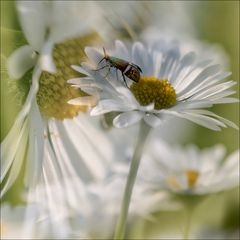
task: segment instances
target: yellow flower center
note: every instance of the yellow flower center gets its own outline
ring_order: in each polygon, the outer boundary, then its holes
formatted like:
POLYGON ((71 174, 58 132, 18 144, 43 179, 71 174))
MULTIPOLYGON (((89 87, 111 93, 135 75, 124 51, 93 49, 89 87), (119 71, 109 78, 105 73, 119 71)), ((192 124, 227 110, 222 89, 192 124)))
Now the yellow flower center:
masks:
MULTIPOLYGON (((196 183, 199 176, 199 172, 195 170, 189 169, 187 171, 186 169, 185 175, 187 180, 188 188, 190 189, 194 188, 196 183)), ((180 190, 181 188, 181 186, 178 181, 176 177, 172 175, 170 175, 166 177, 166 181, 169 185, 171 187, 177 190, 180 190)))
POLYGON ((142 76, 139 81, 138 83, 133 83, 130 87, 130 89, 139 103, 143 106, 150 105, 148 104, 154 103, 154 107, 157 111, 158 110, 171 107, 172 106, 176 103, 176 95, 175 90, 168 81, 169 80, 162 80, 155 78, 157 77, 149 76, 142 76))
POLYGON ((198 171, 189 169, 189 171, 188 169, 185 173, 187 178, 188 186, 189 188, 193 188, 195 185, 199 176, 199 172, 198 171))
POLYGON ((72 78, 76 78, 81 76, 81 74, 72 69, 71 65, 77 65, 83 60, 84 54, 83 48, 87 45, 95 44, 97 40, 99 40, 98 36, 94 33, 84 37, 72 39, 59 44, 56 44, 53 50, 53 57, 57 70, 56 74, 52 74, 47 72, 43 72, 40 78, 39 86, 39 90, 37 94, 37 100, 40 110, 42 114, 48 117, 53 117, 61 120, 65 118, 72 118, 77 115, 79 111, 86 111, 89 106, 77 106, 66 103, 71 99, 83 96, 89 96, 79 89, 76 89, 66 82, 72 78))

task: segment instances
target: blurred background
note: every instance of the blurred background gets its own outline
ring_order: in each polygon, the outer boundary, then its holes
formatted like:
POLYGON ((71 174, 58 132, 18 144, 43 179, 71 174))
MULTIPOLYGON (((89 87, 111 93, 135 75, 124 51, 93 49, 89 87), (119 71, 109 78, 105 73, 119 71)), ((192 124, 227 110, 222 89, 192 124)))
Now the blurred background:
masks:
MULTIPOLYGON (((192 32, 197 39, 210 43, 219 44, 229 56, 229 69, 232 73, 231 79, 238 82, 234 89, 238 92, 235 96, 239 98, 239 5, 239 1, 158 1, 142 2, 147 5, 150 13, 154 7, 153 19, 148 19, 147 23, 155 24, 160 27, 159 22, 163 18, 162 14, 164 8, 164 16, 171 20, 171 24, 176 24, 177 20, 172 10, 178 9, 181 13, 186 23, 185 27, 177 29, 179 30, 192 32)), ((1 141, 3 140, 14 122, 15 117, 21 108, 21 104, 30 85, 27 81, 19 87, 17 83, 12 83, 7 74, 3 63, 10 54, 17 48, 26 42, 21 32, 20 26, 18 22, 14 1, 1 1, 1 141), (6 32, 5 28, 13 29, 13 33, 6 32)), ((234 189, 230 191, 209 197, 199 206, 194 217, 195 219, 193 229, 198 229, 198 226, 204 226, 205 232, 208 232, 209 236, 215 232, 222 233, 221 236, 228 236, 228 239, 235 239, 239 230, 239 189, 234 189)), ((199 126, 192 124, 192 131, 188 133, 181 140, 181 144, 193 143, 197 144, 200 148, 212 146, 217 143, 221 143, 225 145, 229 154, 239 148, 239 132, 231 128, 224 129, 220 132, 215 132, 199 126)), ((169 230, 173 236, 178 234, 179 228, 185 212, 160 212, 155 214, 157 220, 153 222, 149 221, 140 221, 131 229, 130 236, 161 237, 161 234, 169 230)), ((238 104, 226 104, 213 107, 213 111, 221 116, 225 117, 239 125, 239 111, 238 104)), ((5 201, 12 200, 12 202, 17 203, 16 197, 21 188, 21 184, 16 184, 10 193, 6 196, 5 201)))

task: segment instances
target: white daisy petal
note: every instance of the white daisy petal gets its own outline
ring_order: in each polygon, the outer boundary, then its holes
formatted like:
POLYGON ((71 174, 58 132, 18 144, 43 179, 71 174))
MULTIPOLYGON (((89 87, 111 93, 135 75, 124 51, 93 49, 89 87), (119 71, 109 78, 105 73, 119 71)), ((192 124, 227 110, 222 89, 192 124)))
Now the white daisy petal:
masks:
POLYGON ((218 119, 229 126, 236 129, 237 130, 240 128, 235 124, 229 120, 226 119, 218 115, 213 113, 213 112, 207 110, 203 110, 199 109, 201 110, 191 110, 191 112, 199 114, 207 115, 212 116, 218 119))
POLYGON ((191 65, 194 61, 196 57, 196 55, 192 52, 190 52, 183 56, 183 57, 180 61, 179 65, 177 69, 170 78, 171 79, 169 79, 172 85, 174 86, 176 80, 178 75, 179 75, 181 71, 182 71, 191 65))
POLYGON ((235 85, 236 83, 237 82, 230 81, 223 83, 209 88, 206 90, 201 92, 194 95, 194 99, 207 99, 213 97, 217 94, 223 92, 227 89, 235 85))
POLYGON ((138 42, 135 42, 132 48, 132 62, 137 65, 141 68, 144 74, 147 74, 147 68, 146 68, 148 61, 148 56, 142 43, 138 42))
POLYGON ((25 150, 27 147, 27 143, 24 139, 28 139, 29 128, 25 127, 29 124, 29 119, 28 115, 30 111, 31 107, 36 95, 38 88, 38 79, 41 73, 40 68, 36 67, 33 72, 32 85, 30 89, 29 93, 23 106, 15 121, 14 125, 10 131, 5 139, 3 140, 1 148, 2 148, 1 163, 1 182, 3 181, 7 174, 10 169, 10 173, 11 172, 8 178, 7 183, 4 188, 4 192, 2 194, 6 192, 13 183, 17 177, 20 171, 21 166, 24 158, 24 156, 21 151, 25 154, 25 150), (21 150, 19 149, 21 143, 21 150))
MULTIPOLYGON (((98 98, 99 100, 99 94, 100 96, 99 91, 101 94, 100 90, 101 92, 101 88, 94 86, 91 86, 87 87, 81 87, 80 89, 91 96, 94 96, 95 98, 95 106, 97 103, 98 98)), ((78 87, 80 86, 75 85, 71 85, 74 87, 74 86, 78 87)))
POLYGON ((134 97, 129 89, 122 87, 118 87, 116 88, 117 92, 119 92, 123 97, 123 99, 126 99, 129 103, 130 104, 133 106, 139 106, 139 105, 135 97, 134 97))
POLYGON ((184 113, 180 113, 168 111, 164 111, 165 114, 175 115, 175 116, 189 120, 207 128, 217 131, 219 131, 222 129, 218 127, 218 125, 224 127, 225 127, 225 125, 219 121, 216 120, 216 119, 208 117, 203 115, 197 114, 193 114, 185 112, 184 113))
POLYGON ((33 187, 35 183, 36 184, 39 179, 40 175, 41 174, 44 150, 44 125, 43 120, 40 114, 36 101, 33 102, 32 108, 30 112, 29 119, 30 126, 28 153, 27 165, 26 166, 25 185, 29 187, 29 182, 33 187))
POLYGON ((197 86, 189 91, 188 91, 187 95, 190 96, 200 92, 208 90, 209 88, 214 86, 225 80, 223 79, 232 74, 228 72, 225 73, 220 73, 211 77, 212 78, 208 78, 203 81, 197 86))
POLYGON ((114 118, 113 123, 115 127, 120 128, 127 127, 132 125, 140 121, 143 118, 144 114, 138 111, 132 111, 130 112, 125 112, 121 114, 114 118))
POLYGON ((46 71, 54 74, 55 72, 56 74, 56 67, 53 60, 52 53, 53 48, 54 44, 53 42, 49 41, 45 43, 42 50, 39 61, 41 69, 44 71, 46 71))
POLYGON ((183 102, 185 101, 179 103, 171 108, 170 110, 176 111, 180 112, 179 111, 187 109, 194 109, 203 108, 207 108, 212 106, 212 103, 211 102, 202 100, 203 101, 187 101, 183 102))
MULTIPOLYGON (((3 141, 1 144, 1 183, 9 170, 11 166, 14 161, 15 156, 21 142, 24 137, 23 135, 27 134, 26 132, 25 134, 26 126, 26 122, 29 120, 24 119, 21 121, 16 123, 7 136, 3 141)), ((24 145, 23 148, 25 147, 24 145)))
POLYGON ((158 117, 153 115, 154 114, 145 114, 144 117, 144 121, 150 126, 155 128, 156 127, 160 126, 160 125, 162 122, 158 117))
POLYGON ((178 76, 174 86, 176 90, 177 93, 181 91, 181 90, 187 88, 185 87, 189 85, 190 81, 191 82, 200 74, 202 70, 206 68, 211 62, 210 60, 203 60, 205 61, 201 61, 194 64, 189 68, 185 69, 187 71, 183 71, 183 73, 178 76))
POLYGON ((123 42, 119 40, 117 40, 115 41, 115 45, 117 52, 120 54, 116 57, 122 58, 128 61, 130 60, 129 52, 127 48, 123 42))
POLYGON ((20 79, 27 71, 33 67, 36 62, 36 54, 34 54, 34 52, 31 46, 27 45, 23 46, 14 51, 10 56, 7 61, 7 64, 8 72, 11 78, 16 79, 20 79))
POLYGON ((113 111, 127 111, 132 109, 128 106, 123 105, 121 102, 114 100, 101 100, 103 101, 99 101, 98 105, 92 109, 91 114, 93 116, 99 115, 105 113, 113 111))
POLYGON ((197 123, 203 126, 216 131, 220 131, 222 129, 217 126, 226 127, 223 123, 213 118, 198 114, 186 113, 180 115, 184 116, 183 117, 189 120, 197 123))
POLYGON ((84 78, 73 78, 68 80, 67 82, 73 84, 78 85, 82 85, 89 84, 89 85, 93 83, 95 83, 95 82, 92 78, 86 77, 82 77, 84 78))
POLYGON ((104 57, 103 54, 100 53, 93 48, 91 47, 86 47, 85 50, 86 55, 90 58, 88 59, 91 59, 91 63, 92 62, 97 66, 98 64, 103 58, 104 57))
POLYGON ((69 100, 68 103, 69 104, 81 106, 90 106, 88 107, 96 105, 96 102, 97 100, 95 96, 83 96, 85 97, 80 97, 73 99, 69 100))
MULTIPOLYGON (((7 192, 14 182, 18 176, 22 166, 24 158, 24 155, 26 150, 28 137, 27 124, 28 121, 25 121, 22 130, 21 128, 20 136, 17 137, 18 141, 18 143, 15 147, 15 151, 13 153, 12 159, 9 159, 11 164, 10 166, 6 168, 3 165, 3 176, 1 171, 1 178, 4 178, 6 174, 8 169, 9 169, 9 174, 7 180, 4 184, 3 188, 1 190, 1 199, 6 192, 7 192), (18 145, 21 144, 21 147, 18 145)), ((5 155, 9 153, 4 151, 5 155)), ((2 181, 4 179, 1 179, 1 183, 2 181)))
POLYGON ((155 103, 152 103, 146 106, 139 106, 139 109, 142 111, 149 113, 150 112, 154 112, 155 110, 154 109, 155 103))
POLYGON ((212 65, 207 67, 200 72, 197 77, 192 79, 192 81, 188 81, 188 85, 187 83, 186 86, 177 93, 180 94, 184 94, 198 85, 205 79, 209 78, 209 76, 211 76, 219 72, 220 68, 220 65, 216 64, 218 65, 212 65))
POLYGON ((49 10, 49 3, 42 1, 17 1, 16 3, 22 28, 23 28, 24 33, 29 43, 36 51, 40 51, 43 45, 46 35, 47 27, 50 15, 48 14, 49 10))
POLYGON ((174 65, 179 59, 180 55, 179 53, 179 49, 177 48, 172 48, 167 51, 166 55, 164 55, 163 62, 162 60, 160 71, 158 77, 161 79, 167 79, 169 78, 169 74, 171 70, 174 65))
MULTIPOLYGON (((70 121, 64 121, 65 128, 68 132, 68 135, 70 139, 70 143, 75 142, 71 148, 74 149, 75 145, 76 149, 80 148, 83 150, 79 151, 83 159, 85 159, 85 163, 88 168, 91 172, 94 178, 100 178, 105 175, 106 168, 106 164, 109 164, 113 156, 112 146, 110 143, 108 138, 101 134, 97 124, 91 120, 89 116, 85 116, 84 114, 80 114, 74 121, 73 123, 70 121), (81 142, 80 147, 78 140, 80 136, 81 142), (88 161, 89 157, 92 161, 88 161)), ((76 157, 77 165, 80 159, 76 157)), ((68 147, 63 149, 69 149, 68 147)))
POLYGON ((218 104, 227 103, 238 103, 239 101, 239 99, 233 98, 224 98, 220 99, 214 100, 214 103, 218 104))
MULTIPOLYGON (((228 90, 226 90, 217 94, 214 94, 214 96, 211 96, 210 100, 215 102, 216 101, 219 99, 223 99, 227 96, 232 95, 236 93, 236 91, 228 90)), ((237 100, 236 98, 235 100, 237 100)))
POLYGON ((71 65, 71 66, 74 70, 83 74, 87 75, 90 73, 86 71, 83 67, 76 65, 71 65))

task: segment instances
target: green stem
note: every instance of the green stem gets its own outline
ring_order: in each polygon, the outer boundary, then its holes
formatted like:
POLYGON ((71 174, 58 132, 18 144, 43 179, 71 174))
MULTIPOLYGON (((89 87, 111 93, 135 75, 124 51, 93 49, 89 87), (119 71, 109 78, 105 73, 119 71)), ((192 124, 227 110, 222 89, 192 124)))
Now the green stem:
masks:
POLYGON ((193 212, 194 209, 193 208, 189 208, 191 209, 187 210, 186 223, 185 228, 183 234, 183 240, 187 240, 189 239, 189 235, 190 231, 191 223, 193 212))
POLYGON ((138 170, 145 143, 148 135, 150 131, 151 127, 149 126, 142 120, 141 123, 136 147, 133 156, 125 188, 124 195, 122 203, 121 210, 116 227, 114 239, 116 240, 120 240, 124 238, 126 224, 131 197, 134 185, 138 170))

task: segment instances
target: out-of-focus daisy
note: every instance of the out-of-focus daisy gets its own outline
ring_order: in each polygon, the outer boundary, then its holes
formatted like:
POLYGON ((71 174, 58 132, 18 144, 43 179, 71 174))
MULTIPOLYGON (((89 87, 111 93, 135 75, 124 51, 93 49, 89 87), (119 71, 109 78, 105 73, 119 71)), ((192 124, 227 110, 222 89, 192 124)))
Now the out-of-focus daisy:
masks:
POLYGON ((236 187, 239 185, 239 149, 226 157, 225 156, 226 150, 223 145, 217 145, 213 147, 201 150, 194 145, 190 145, 186 147, 175 146, 171 146, 163 142, 158 139, 154 139, 149 146, 144 155, 142 165, 139 171, 139 177, 154 191, 166 189, 174 193, 196 195, 204 195, 222 191, 236 187))
MULTIPOLYGON (((48 223, 49 227, 47 233, 51 232, 53 238, 87 238, 112 239, 116 220, 119 213, 124 187, 126 178, 125 175, 114 172, 108 172, 102 180, 94 181, 90 183, 81 184, 78 179, 73 177, 74 173, 70 177, 65 175, 64 180, 56 179, 49 184, 47 189, 44 185, 38 185, 38 189, 32 193, 31 199, 41 210, 41 214, 38 220, 40 224, 45 225, 48 223), (71 204, 73 206, 70 211, 67 207, 66 199, 64 195, 68 194, 68 199, 72 201, 78 200, 71 204), (52 192, 52 199, 48 199, 49 195, 47 191, 52 192), (57 214, 55 211, 61 211, 57 214)), ((135 186, 130 207, 130 223, 134 224, 132 220, 138 217, 148 219, 152 219, 151 213, 155 210, 161 210, 162 209, 175 210, 181 207, 168 200, 168 195, 164 193, 150 194, 140 184, 135 186)))
MULTIPOLYGON (((21 26, 29 44, 19 48, 8 58, 7 65, 10 77, 18 79, 22 77, 28 70, 32 69, 32 75, 23 76, 29 78, 30 84, 26 99, 19 114, 11 130, 1 144, 1 182, 3 182, 1 194, 2 197, 12 185, 18 176, 22 168, 25 157, 26 163, 25 182, 26 186, 36 183, 42 170, 42 163, 44 156, 44 151, 51 147, 54 140, 63 136, 68 143, 73 142, 71 146, 66 146, 71 151, 64 155, 64 159, 73 159, 73 161, 79 160, 79 165, 82 160, 86 170, 92 164, 97 164, 99 167, 97 172, 95 165, 90 171, 84 171, 83 178, 87 175, 91 178, 100 177, 104 161, 108 161, 111 157, 111 150, 108 141, 102 136, 97 123, 88 121, 80 113, 85 111, 96 101, 91 97, 87 97, 87 94, 70 86, 66 82, 69 78, 81 76, 71 68, 71 65, 79 63, 83 57, 82 50, 86 44, 99 41, 98 34, 95 33, 95 22, 99 23, 99 15, 93 14, 98 9, 93 7, 92 3, 72 2, 66 4, 65 2, 27 1, 18 1, 17 6, 21 26), (81 106, 76 107, 68 104, 67 101, 72 98, 86 95, 86 102, 81 106), (91 161, 86 160, 90 150, 92 144, 95 145, 95 154, 91 157, 91 161), (44 139, 49 139, 49 144, 47 149, 44 145, 44 139), (57 124, 57 128, 52 129, 51 121, 57 124), (89 13, 92 17, 86 22, 85 19, 89 13), (105 151, 106 149, 106 157, 100 155, 105 151), (90 137, 93 132, 94 138, 90 137), (103 141, 102 146, 98 143, 103 141), (92 143, 96 140, 95 144, 92 143)), ((53 156, 57 157, 55 150, 53 156)))
MULTIPOLYGON (((188 2, 180 1, 173 1, 169 2, 159 1, 154 1, 148 6, 149 14, 148 20, 149 22, 148 27, 153 27, 162 32, 169 34, 175 34, 180 36, 184 33, 190 36, 196 36, 196 27, 194 26, 194 22, 192 18, 192 9, 194 4, 188 4, 188 2)), ((145 32, 146 28, 143 31, 145 32)))
MULTIPOLYGON (((127 79, 127 84, 129 88, 125 85, 118 71, 113 67, 109 70, 107 61, 98 64, 103 57, 103 55, 93 48, 86 48, 85 52, 91 60, 92 65, 84 64, 80 67, 75 66, 74 69, 88 76, 82 78, 72 79, 69 82, 82 89, 88 93, 100 97, 97 106, 92 109, 91 115, 99 115, 113 111, 121 113, 112 121, 116 127, 125 127, 133 124, 143 119, 148 124, 153 127, 159 126, 163 121, 172 117, 177 117, 186 119, 213 130, 219 130, 227 125, 237 128, 235 124, 205 109, 210 107, 214 104, 237 102, 238 99, 227 97, 236 92, 229 89, 237 83, 233 81, 225 81, 225 78, 229 76, 230 72, 222 72, 220 66, 208 60, 203 61, 199 61, 197 57, 192 51, 185 54, 181 54, 181 46, 172 45, 166 41, 164 45, 146 47, 142 44, 138 42, 134 43, 129 49, 121 41, 116 41, 115 51, 107 51, 107 54, 135 64, 140 67, 143 73, 137 83, 127 79), (102 70, 95 70, 105 66, 102 70)), ((82 104, 83 98, 80 97, 69 101, 69 103, 77 105, 82 104)))
MULTIPOLYGON (((194 211, 200 202, 207 196, 234 188, 239 186, 239 149, 225 158, 226 148, 222 145, 217 145, 213 147, 201 150, 194 145, 190 145, 185 147, 177 146, 173 146, 163 142, 158 139, 154 139, 149 145, 142 159, 142 165, 140 166, 138 178, 138 184, 142 184, 153 193, 165 191, 172 193, 172 197, 182 203, 185 207, 186 220, 182 221, 186 224, 184 231, 182 233, 184 239, 188 239, 190 232, 190 226, 193 221, 192 219, 194 211)), ((191 233, 191 237, 198 237, 191 233)))

